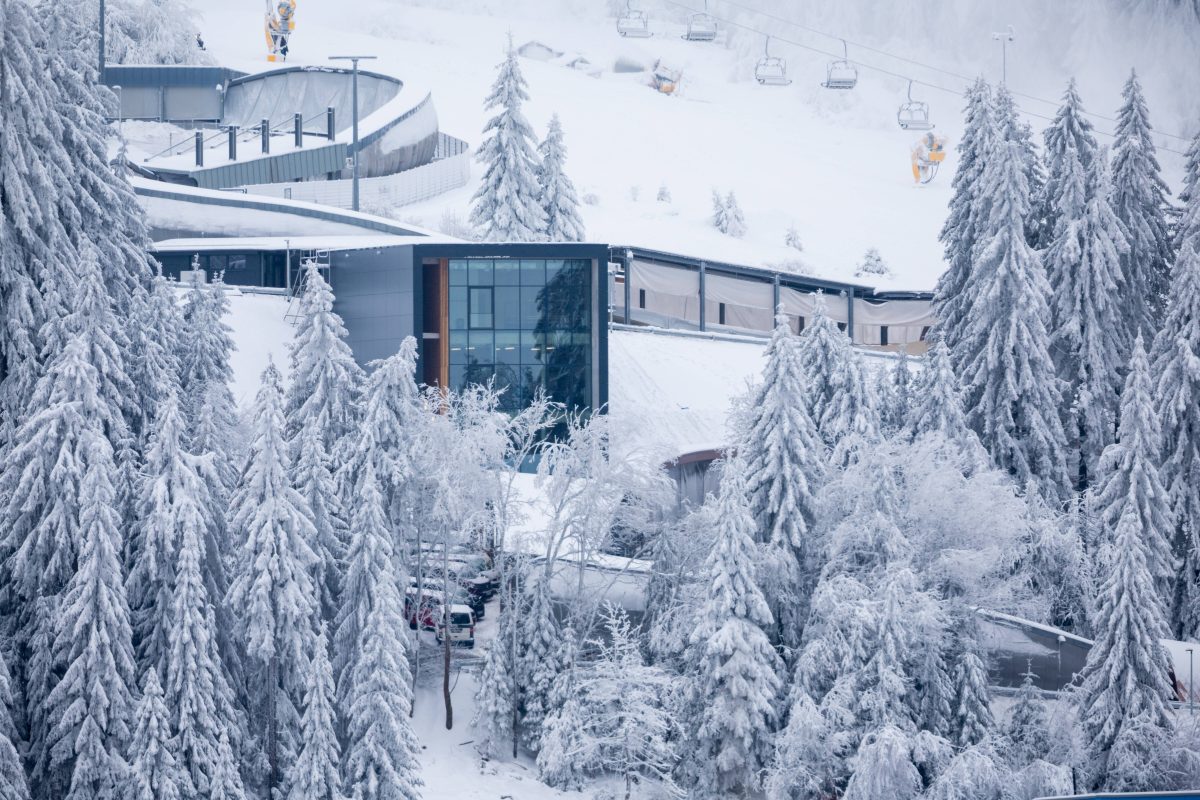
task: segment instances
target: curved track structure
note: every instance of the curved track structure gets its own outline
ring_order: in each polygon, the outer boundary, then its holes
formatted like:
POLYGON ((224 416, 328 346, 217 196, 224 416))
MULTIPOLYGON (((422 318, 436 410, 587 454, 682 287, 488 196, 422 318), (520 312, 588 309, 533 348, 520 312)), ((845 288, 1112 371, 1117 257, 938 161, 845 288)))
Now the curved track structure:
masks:
MULTIPOLYGON (((137 166, 142 174, 165 181, 211 189, 348 177, 347 158, 352 155, 352 74, 348 68, 293 66, 247 75, 222 71, 229 78, 219 85, 201 83, 214 69, 186 67, 109 67, 106 81, 122 86, 124 95, 140 99, 142 110, 155 107, 145 99, 157 91, 159 114, 138 116, 197 127, 197 136, 146 158, 137 166), (219 109, 219 117, 213 121, 213 109, 219 109), (191 74, 202 69, 206 75, 191 74)), ((437 113, 429 92, 378 72, 358 72, 359 144, 360 173, 364 178, 391 175, 430 163, 436 154, 439 137, 437 113)), ((122 116, 128 115, 123 101, 122 116)))

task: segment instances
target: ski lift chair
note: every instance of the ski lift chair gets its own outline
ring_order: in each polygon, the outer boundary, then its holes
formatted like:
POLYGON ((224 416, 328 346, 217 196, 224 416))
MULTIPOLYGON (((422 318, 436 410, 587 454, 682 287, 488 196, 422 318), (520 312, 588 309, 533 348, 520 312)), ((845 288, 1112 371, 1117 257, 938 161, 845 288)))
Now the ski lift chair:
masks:
POLYGON ((627 4, 625 11, 617 20, 617 31, 622 37, 641 38, 647 38, 651 36, 648 24, 648 18, 644 11, 632 9, 631 5, 627 4))
POLYGON ((857 69, 853 63, 849 61, 846 42, 842 39, 843 49, 843 59, 830 61, 827 67, 827 76, 825 81, 821 84, 824 88, 838 90, 850 90, 856 87, 858 76, 857 69))
POLYGON ((715 40, 717 32, 717 22, 707 11, 707 0, 705 0, 705 11, 691 14, 688 19, 686 31, 683 38, 688 41, 710 42, 715 40))
POLYGON ((757 61, 755 68, 755 78, 760 85, 785 86, 792 82, 787 76, 787 65, 784 59, 771 56, 769 52, 769 37, 767 37, 764 56, 757 61))
POLYGON ((910 79, 908 87, 908 100, 900 105, 897 114, 897 120, 900 127, 906 130, 931 130, 934 126, 930 119, 929 108, 928 104, 922 101, 914 101, 911 96, 912 81, 910 79))

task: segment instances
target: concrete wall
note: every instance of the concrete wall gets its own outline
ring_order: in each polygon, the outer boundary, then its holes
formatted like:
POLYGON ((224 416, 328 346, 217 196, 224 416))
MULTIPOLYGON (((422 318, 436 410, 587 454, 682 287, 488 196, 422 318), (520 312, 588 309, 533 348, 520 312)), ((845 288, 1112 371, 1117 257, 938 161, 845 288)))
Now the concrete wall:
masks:
POLYGON ((396 247, 379 250, 363 250, 334 252, 331 257, 331 284, 336 296, 335 311, 342 316, 348 331, 348 342, 358 363, 363 364, 395 354, 405 336, 420 336, 420 321, 417 308, 420 298, 420 288, 414 271, 412 247, 396 247))

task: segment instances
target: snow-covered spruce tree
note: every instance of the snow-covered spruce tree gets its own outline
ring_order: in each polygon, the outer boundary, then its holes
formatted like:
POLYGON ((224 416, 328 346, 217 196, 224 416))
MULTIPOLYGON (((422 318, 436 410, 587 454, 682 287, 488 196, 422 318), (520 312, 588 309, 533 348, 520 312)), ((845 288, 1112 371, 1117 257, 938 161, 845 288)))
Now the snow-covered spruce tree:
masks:
POLYGON ((1034 681, 1037 676, 1033 674, 1030 667, 1024 675, 1004 730, 1009 764, 1012 769, 1019 770, 1039 759, 1046 759, 1050 749, 1050 736, 1047 707, 1034 681))
MULTIPOLYGON (((419 796, 418 755, 420 748, 411 727, 412 689, 407 647, 403 638, 404 622, 401 598, 393 565, 384 541, 376 580, 364 587, 367 603, 367 612, 349 666, 349 689, 343 709, 347 730, 345 775, 347 792, 355 800, 416 800, 419 796)), ((376 536, 380 533, 355 530, 355 537, 376 536)))
POLYGON ((205 545, 203 541, 204 529, 198 523, 180 526, 168 622, 164 693, 166 705, 170 710, 180 766, 188 773, 197 793, 203 796, 215 796, 218 778, 234 781, 240 792, 240 779, 235 769, 230 777, 222 756, 220 742, 237 723, 233 691, 218 649, 216 607, 222 598, 210 597, 204 576, 205 545))
POLYGON ((29 800, 30 796, 26 777, 16 745, 19 740, 16 726, 13 719, 14 701, 12 689, 12 680, 2 648, 0 648, 0 800, 29 800))
POLYGON ((889 369, 881 370, 877 373, 875 389, 876 403, 880 420, 881 431, 888 436, 901 432, 905 427, 912 412, 914 397, 913 383, 914 379, 906 349, 902 348, 896 361, 889 369))
POLYGON ((968 89, 963 138, 957 145, 959 161, 952 183, 954 193, 949 205, 949 212, 939 237, 944 249, 944 259, 947 268, 938 281, 933 301, 933 308, 939 337, 953 354, 962 333, 964 321, 969 318, 974 295, 967 291, 973 272, 973 255, 975 247, 982 238, 982 227, 987 218, 990 199, 980 193, 982 176, 996 135, 992 103, 992 89, 981 78, 968 89))
POLYGON ((1168 290, 1173 253, 1166 218, 1168 190, 1161 176, 1147 107, 1136 72, 1132 72, 1123 90, 1124 103, 1119 111, 1113 159, 1113 190, 1112 203, 1117 216, 1124 225, 1129 248, 1123 256, 1123 304, 1134 323, 1148 339, 1156 333, 1168 290))
POLYGON ((1200 366, 1200 275, 1200 257, 1195 249, 1197 242, 1185 242, 1176 261, 1167 313, 1153 349, 1152 374, 1156 376, 1155 396, 1163 445, 1162 478, 1168 492, 1174 527, 1171 539, 1180 571, 1171 620, 1175 635, 1190 639, 1200 634, 1200 366))
POLYGON ((236 348, 232 336, 232 330, 225 320, 229 310, 229 302, 218 276, 214 276, 207 287, 197 280, 192 283, 183 308, 184 328, 180 338, 181 348, 180 359, 182 396, 191 434, 191 445, 197 454, 212 453, 221 476, 221 487, 214 487, 215 509, 224 510, 228 495, 236 481, 235 456, 238 449, 235 438, 236 420, 236 406, 229 386, 233 379, 229 356, 236 348))
POLYGON ((909 697, 913 683, 907 672, 907 666, 910 662, 909 643, 911 620, 907 619, 902 593, 912 593, 916 589, 914 576, 903 569, 899 574, 892 576, 885 589, 878 615, 875 647, 860 679, 862 693, 859 700, 861 713, 875 729, 891 725, 909 732, 915 731, 913 708, 909 697))
MULTIPOLYGON (((72 160, 65 147, 58 86, 44 79, 46 65, 43 51, 38 47, 43 35, 31 4, 10 2, 0 5, 0 106, 6 110, 0 122, 0 175, 0 267, 0 360, 0 448, 7 447, 14 430, 23 419, 42 365, 40 328, 63 311, 61 296, 45 297, 49 279, 73 273, 74 250, 59 215, 61 187, 68 186, 72 160)), ((0 555, 7 559, 10 550, 3 550, 0 555)), ((6 577, 0 585, 11 585, 6 577)))
POLYGON ((748 509, 745 465, 736 457, 726 462, 717 503, 719 524, 713 549, 706 564, 708 587, 691 643, 695 655, 692 694, 694 703, 692 769, 695 791, 702 796, 751 796, 759 790, 762 770, 770 761, 772 732, 778 718, 776 703, 781 687, 779 659, 764 632, 772 623, 770 610, 756 580, 754 560, 754 522, 748 509))
POLYGON ((722 231, 733 238, 743 238, 747 231, 745 217, 739 205, 734 192, 730 191, 727 195, 724 202, 726 218, 726 228, 722 231))
POLYGON ((759 564, 759 579, 775 619, 774 637, 791 649, 799 646, 807 609, 807 596, 812 590, 817 548, 812 541, 816 515, 815 493, 824 479, 826 456, 824 446, 803 402, 807 383, 800 356, 800 339, 791 332, 789 319, 780 313, 768 347, 762 383, 755 391, 754 400, 747 405, 739 451, 743 454, 749 506, 757 524, 756 541, 766 545, 759 564))
POLYGON ((1084 173, 1088 173, 1097 154, 1098 146, 1093 131, 1093 124, 1088 120, 1078 93, 1075 79, 1071 78, 1063 95, 1063 102, 1050 125, 1043 131, 1044 157, 1046 168, 1046 179, 1041 196, 1037 200, 1039 207, 1037 212, 1041 225, 1035 248, 1046 249, 1055 235, 1063 204, 1063 193, 1076 191, 1067 187, 1069 170, 1074 168, 1067 163, 1072 159, 1077 159, 1084 173))
POLYGON ((139 452, 145 452, 156 410, 170 392, 179 393, 180 361, 179 357, 180 337, 183 326, 182 318, 174 291, 162 275, 158 273, 146 288, 134 292, 130 317, 129 346, 127 353, 127 371, 137 393, 136 408, 130 422, 131 432, 136 438, 139 452))
POLYGON ((953 371, 949 350, 940 337, 934 340, 927 353, 923 369, 914 382, 913 403, 906 428, 907 436, 914 441, 938 435, 961 457, 968 470, 973 472, 986 466, 987 458, 977 435, 968 424, 957 377, 953 371))
POLYGON ((129 751, 131 760, 126 793, 122 795, 132 800, 185 800, 195 794, 187 772, 181 768, 176 751, 176 743, 171 731, 170 721, 157 671, 151 668, 146 673, 141 697, 136 710, 136 727, 129 751))
POLYGON ((1020 486, 1032 484, 1048 499, 1064 500, 1070 485, 1064 457, 1066 442, 1058 411, 1061 397, 1049 350, 1048 319, 1049 286, 1038 256, 1025 241, 1025 224, 1029 214, 1029 188, 1024 172, 1024 157, 1017 143, 1003 142, 993 148, 980 191, 990 204, 986 238, 980 242, 975 259, 976 278, 967 289, 979 298, 964 321, 954 360, 962 383, 968 418, 996 466, 1011 473, 1020 486))
POLYGON ((1035 200, 1044 194, 1045 174, 1042 160, 1036 148, 1031 125, 1021 119, 1012 92, 1002 83, 996 88, 994 96, 995 118, 997 128, 998 140, 1015 144, 1020 152, 1024 175, 1029 194, 1025 232, 1029 245, 1033 247, 1044 222, 1039 218, 1035 200))
POLYGON ((712 224, 720 233, 727 233, 729 226, 729 215, 725 200, 715 188, 712 191, 712 205, 713 211, 711 219, 712 224))
POLYGON ((1096 153, 1085 181, 1080 155, 1070 147, 1063 153, 1057 207, 1057 228, 1045 256, 1048 281, 1055 289, 1051 301, 1051 349, 1063 387, 1063 420, 1072 446, 1072 464, 1068 465, 1080 488, 1087 487, 1095 478, 1101 452, 1115 439, 1117 406, 1131 335, 1120 299, 1122 279, 1120 258, 1129 248, 1109 201, 1112 189, 1106 148, 1096 153))
POLYGON ((488 648, 482 672, 477 685, 475 697, 476 711, 471 723, 478 732, 481 751, 494 756, 507 752, 516 757, 518 737, 515 735, 520 706, 519 687, 521 682, 518 670, 522 662, 520 650, 521 612, 515 607, 518 602, 519 593, 513 587, 502 588, 497 634, 488 648))
POLYGON ((938 736, 945 737, 949 735, 953 722, 954 683, 945 659, 946 644, 944 636, 929 642, 922 649, 915 671, 915 710, 918 727, 938 736))
POLYGON ((300 446, 291 469, 292 483, 309 508, 315 537, 309 544, 315 558, 312 570, 315 587, 319 597, 318 607, 321 619, 328 621, 335 620, 340 604, 340 595, 343 576, 345 551, 348 537, 348 522, 330 458, 321 439, 321 433, 317 423, 312 423, 301 430, 296 441, 300 446))
POLYGON ((499 67, 499 72, 484 103, 485 110, 498 109, 498 113, 487 122, 483 131, 485 138, 478 150, 477 159, 486 167, 482 182, 473 199, 470 221, 487 241, 529 242, 544 240, 547 223, 545 212, 539 202, 538 167, 535 136, 522 111, 522 103, 529 99, 526 82, 521 72, 516 53, 510 38, 506 59, 499 67))
POLYGON ((1174 244, 1177 253, 1181 251, 1186 240, 1193 237, 1200 238, 1200 134, 1196 135, 1188 149, 1184 180, 1178 198, 1183 208, 1176 233, 1174 244))
POLYGON ((912 756, 913 736, 893 725, 886 725, 865 736, 852 763, 853 773, 842 797, 846 800, 874 800, 885 797, 897 800, 914 800, 921 794, 922 784, 921 777, 912 756))
POLYGON ((986 739, 994 726, 994 718, 991 710, 986 667, 978 654, 968 646, 960 655, 955 672, 955 706, 953 724, 956 743, 963 747, 978 744, 986 739))
POLYGON ((351 523, 346 575, 334 639, 334 647, 338 696, 344 706, 353 687, 350 668, 358 657, 357 644, 363 635, 379 584, 395 572, 387 569, 393 560, 391 533, 384 510, 384 503, 374 465, 368 460, 357 488, 355 511, 351 523))
POLYGON ((134 659, 129 612, 120 562, 121 523, 114 507, 116 494, 109 476, 114 472, 111 446, 95 426, 84 432, 84 459, 79 512, 79 563, 63 594, 59 607, 55 646, 57 662, 67 665, 61 679, 47 698, 46 716, 55 723, 49 739, 52 771, 65 775, 68 800, 117 795, 124 779, 124 752, 129 740, 134 701, 134 659))
POLYGON ((1115 751, 1127 752, 1139 741, 1153 745, 1174 725, 1167 702, 1172 692, 1167 678, 1169 661, 1160 641, 1168 637, 1164 596, 1156 587, 1150 565, 1154 560, 1142 522, 1132 505, 1127 505, 1115 528, 1113 556, 1097 599, 1096 641, 1088 655, 1077 697, 1080 729, 1084 739, 1092 787, 1101 788, 1122 784, 1119 765, 1110 764, 1115 751))
POLYGON ((143 0, 137 8, 134 17, 135 24, 129 29, 128 49, 123 53, 121 64, 203 64, 212 63, 211 57, 197 46, 195 35, 199 29, 194 6, 182 0, 143 0))
POLYGON ((829 742, 830 731, 828 723, 807 691, 798 687, 793 690, 786 725, 775 738, 774 755, 764 781, 765 794, 769 800, 813 800, 834 795, 837 788, 826 779, 829 770, 822 768, 832 749, 829 742))
POLYGON ((555 681, 563 668, 563 633, 555 617, 550 590, 550 574, 542 574, 526 582, 525 587, 528 597, 524 604, 526 610, 521 619, 523 651, 518 673, 522 676, 521 696, 523 712, 521 722, 522 741, 526 747, 535 752, 539 749, 544 721, 553 709, 552 695, 555 681))
POLYGON ((1003 761, 990 743, 966 747, 954 756, 936 778, 925 795, 926 800, 978 800, 982 798, 997 800, 1008 795, 1003 793, 1011 790, 1009 774, 1003 761))
POLYGON ((1146 565, 1162 598, 1171 598, 1175 589, 1176 569, 1171 544, 1173 529, 1167 493, 1159 466, 1162 455, 1161 425, 1155 406, 1149 364, 1139 333, 1135 343, 1121 399, 1120 420, 1120 441, 1108 447, 1102 456, 1097 484, 1095 504, 1099 521, 1107 535, 1100 544, 1112 545, 1122 519, 1128 514, 1135 520, 1145 547, 1146 565))
POLYGON ((803 252, 803 244, 799 232, 794 224, 790 225, 785 233, 784 245, 798 252, 803 252))
POLYGON ((247 800, 247 795, 238 768, 238 762, 235 758, 227 731, 222 730, 217 741, 216 760, 215 769, 209 784, 209 797, 213 800, 247 800))
POLYGON ((540 164, 537 173, 541 203, 546 218, 545 237, 548 241, 562 242, 573 242, 584 241, 585 229, 579 214, 579 202, 574 185, 565 172, 566 149, 559 117, 556 113, 551 119, 546 137, 539 147, 540 164))
POLYGON ((239 635, 247 656, 249 695, 252 699, 252 718, 265 746, 269 767, 266 790, 272 793, 283 790, 286 766, 296 759, 300 714, 305 688, 305 669, 315 644, 320 602, 312 575, 317 559, 310 545, 317 536, 306 501, 290 485, 289 474, 290 460, 284 435, 283 393, 278 369, 271 362, 262 374, 245 471, 231 504, 230 527, 241 543, 240 568, 229 589, 228 605, 240 611, 239 635))
POLYGON ((581 791, 588 777, 599 772, 600 765, 596 749, 584 736, 588 711, 585 707, 587 700, 574 687, 574 670, 560 675, 560 688, 565 700, 546 721, 544 744, 537 757, 539 777, 547 785, 563 791, 581 791))
POLYGON ((876 247, 870 247, 865 253, 861 262, 856 266, 855 273, 855 277, 872 276, 890 276, 891 272, 890 268, 884 261, 879 251, 876 247))
POLYGON ((289 766, 287 800, 343 800, 342 783, 339 771, 340 749, 335 726, 336 712, 333 679, 324 624, 314 644, 313 654, 307 668, 305 703, 299 734, 301 749, 295 761, 289 766))
POLYGON ((861 356, 852 346, 848 337, 825 312, 824 295, 818 295, 814 314, 800 337, 799 357, 802 375, 807 376, 804 402, 821 438, 832 452, 835 464, 845 464, 850 455, 844 449, 877 440, 879 433, 879 418, 866 368, 861 356))

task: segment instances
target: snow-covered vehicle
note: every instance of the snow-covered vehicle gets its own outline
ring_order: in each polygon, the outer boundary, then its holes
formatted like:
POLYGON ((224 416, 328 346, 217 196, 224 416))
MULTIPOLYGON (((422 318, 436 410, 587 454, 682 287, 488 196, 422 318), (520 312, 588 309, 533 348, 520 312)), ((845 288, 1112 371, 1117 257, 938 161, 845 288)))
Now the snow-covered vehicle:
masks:
MULTIPOLYGON (((462 645, 473 649, 475 642, 475 617, 470 607, 454 603, 450 607, 449 614, 448 637, 451 644, 462 645)), ((444 642, 447 637, 445 624, 439 622, 438 629, 438 643, 444 642)))

